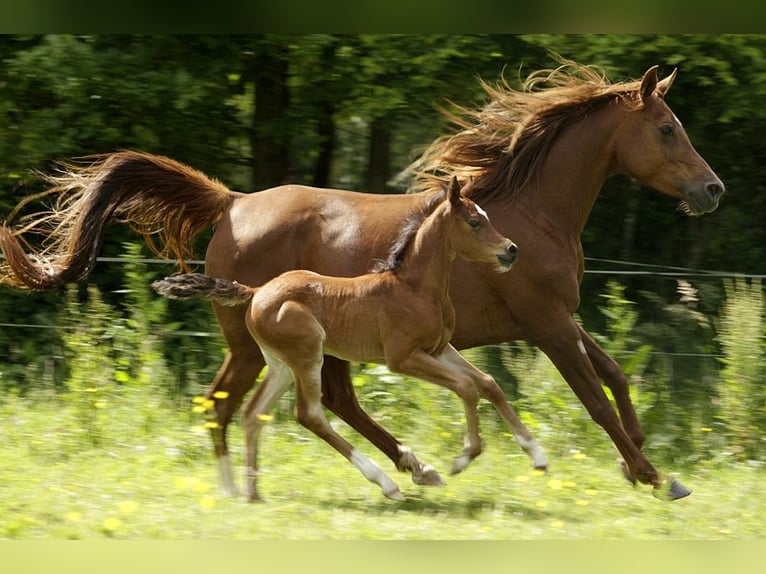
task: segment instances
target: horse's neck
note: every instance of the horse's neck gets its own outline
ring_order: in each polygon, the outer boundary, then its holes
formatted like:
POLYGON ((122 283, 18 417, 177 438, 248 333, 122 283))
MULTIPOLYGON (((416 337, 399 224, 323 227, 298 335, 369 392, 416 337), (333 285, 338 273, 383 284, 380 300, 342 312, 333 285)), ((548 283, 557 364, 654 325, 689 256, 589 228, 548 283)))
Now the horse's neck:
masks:
POLYGON ((614 172, 614 131, 617 125, 616 110, 605 108, 570 127, 554 142, 539 175, 535 176, 522 195, 533 213, 543 214, 552 222, 553 226, 575 238, 580 236, 606 178, 614 172))
POLYGON ((442 210, 438 208, 438 212, 430 216, 423 222, 413 238, 413 242, 405 255, 398 273, 399 280, 406 283, 414 290, 432 297, 437 297, 439 301, 446 299, 449 288, 449 277, 452 263, 456 257, 447 236, 448 231, 445 227, 445 215, 442 210))

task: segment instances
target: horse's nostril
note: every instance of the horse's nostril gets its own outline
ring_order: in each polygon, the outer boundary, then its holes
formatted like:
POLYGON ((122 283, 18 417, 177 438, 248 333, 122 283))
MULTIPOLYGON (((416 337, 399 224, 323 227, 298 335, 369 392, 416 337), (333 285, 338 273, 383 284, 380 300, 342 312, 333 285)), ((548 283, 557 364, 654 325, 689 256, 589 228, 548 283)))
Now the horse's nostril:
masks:
POLYGON ((723 193, 724 189, 722 184, 716 183, 709 183, 706 187, 707 191, 713 196, 717 196, 723 193))
POLYGON ((518 254, 518 248, 516 244, 512 243, 507 247, 507 252, 511 257, 516 258, 518 254))

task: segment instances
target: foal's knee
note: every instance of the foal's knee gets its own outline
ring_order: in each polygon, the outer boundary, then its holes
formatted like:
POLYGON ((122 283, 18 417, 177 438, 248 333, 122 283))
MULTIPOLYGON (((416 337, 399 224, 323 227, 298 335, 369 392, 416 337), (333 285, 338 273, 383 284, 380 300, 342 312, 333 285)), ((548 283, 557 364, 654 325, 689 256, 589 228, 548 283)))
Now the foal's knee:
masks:
POLYGON ((324 427, 326 420, 321 410, 321 406, 307 405, 304 405, 296 407, 295 418, 300 425, 310 430, 315 432, 319 429, 324 427))
POLYGON ((476 377, 475 382, 479 394, 494 404, 507 399, 502 389, 496 381, 491 375, 482 372, 481 375, 476 377))

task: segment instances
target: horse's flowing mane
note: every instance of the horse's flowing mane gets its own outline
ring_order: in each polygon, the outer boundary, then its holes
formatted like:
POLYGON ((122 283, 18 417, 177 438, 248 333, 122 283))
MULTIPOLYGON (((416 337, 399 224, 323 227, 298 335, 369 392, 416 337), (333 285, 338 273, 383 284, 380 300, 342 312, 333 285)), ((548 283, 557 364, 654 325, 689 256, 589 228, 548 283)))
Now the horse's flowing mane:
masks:
POLYGON ((444 111, 445 115, 457 129, 455 133, 437 138, 404 173, 415 176, 410 189, 415 192, 428 190, 444 184, 455 174, 461 182, 473 177, 474 185, 468 196, 477 201, 499 198, 525 186, 536 176, 554 141, 565 129, 607 102, 618 98, 636 108, 642 104, 638 94, 640 81, 610 83, 600 68, 582 65, 561 59, 561 65, 554 69, 538 70, 528 76, 519 89, 514 89, 504 77, 494 86, 480 82, 490 101, 478 109, 457 106, 455 112, 444 111))

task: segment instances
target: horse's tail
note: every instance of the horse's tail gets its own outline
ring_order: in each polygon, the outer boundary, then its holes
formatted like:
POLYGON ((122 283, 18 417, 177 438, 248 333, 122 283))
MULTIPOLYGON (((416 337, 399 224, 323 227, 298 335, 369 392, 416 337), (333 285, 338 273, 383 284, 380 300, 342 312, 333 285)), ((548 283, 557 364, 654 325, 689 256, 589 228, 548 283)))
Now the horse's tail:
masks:
POLYGON ((82 280, 92 271, 103 242, 105 228, 110 221, 126 222, 141 235, 152 250, 162 257, 175 258, 182 269, 188 270, 185 259, 193 256, 193 240, 203 230, 217 221, 235 194, 221 183, 192 168, 165 157, 130 151, 88 157, 91 163, 84 165, 62 164, 60 176, 44 176, 51 187, 43 193, 26 198, 18 205, 9 219, 27 203, 42 196, 56 195, 57 199, 49 212, 36 213, 23 217, 13 230, 6 222, 0 225, 0 246, 7 259, 0 267, 0 282, 38 290, 52 289, 66 283, 82 280), (23 236, 29 234, 41 236, 40 248, 33 247, 23 236))
POLYGON ((198 273, 188 273, 173 276, 153 282, 152 286, 157 293, 165 297, 173 299, 182 299, 203 298, 213 300, 227 306, 232 306, 245 303, 251 299, 256 289, 227 279, 217 278, 198 273))

